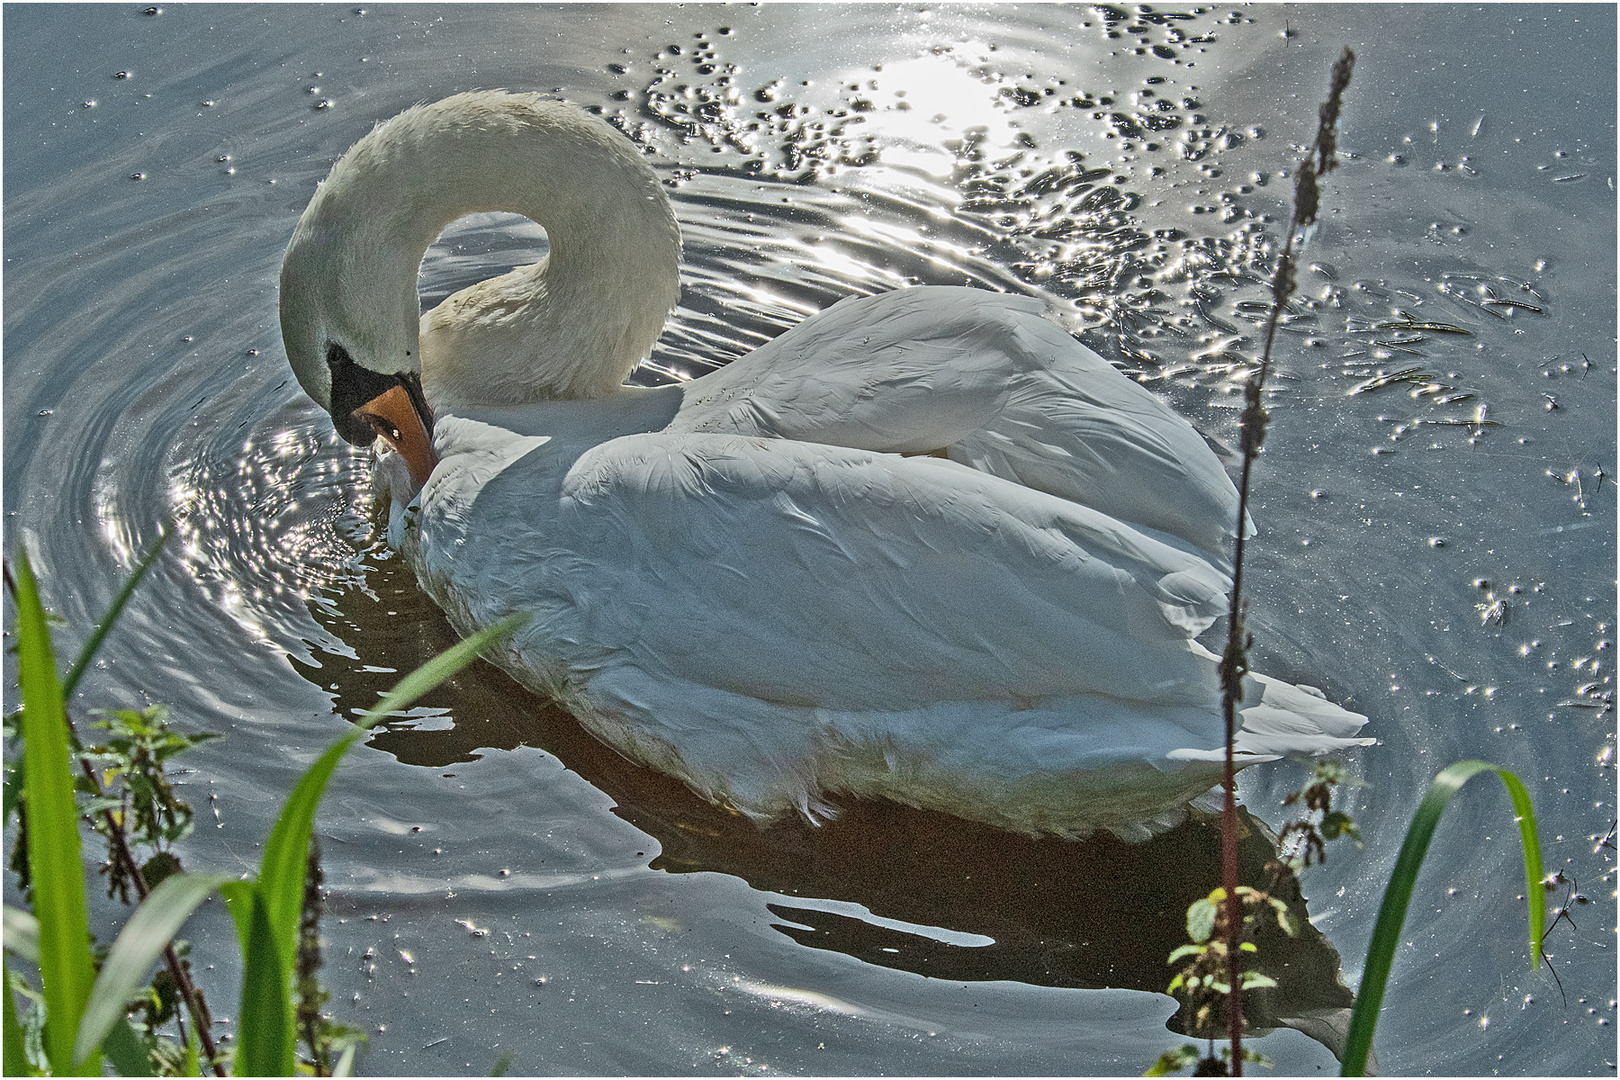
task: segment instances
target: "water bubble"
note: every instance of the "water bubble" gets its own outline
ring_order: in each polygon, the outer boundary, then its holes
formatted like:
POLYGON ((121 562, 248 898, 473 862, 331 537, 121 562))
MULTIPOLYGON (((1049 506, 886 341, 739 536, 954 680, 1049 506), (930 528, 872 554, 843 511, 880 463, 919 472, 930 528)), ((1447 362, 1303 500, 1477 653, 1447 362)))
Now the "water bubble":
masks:
POLYGON ((129 70, 120 70, 113 77, 118 80, 125 80, 131 78, 133 74, 133 72, 129 70))

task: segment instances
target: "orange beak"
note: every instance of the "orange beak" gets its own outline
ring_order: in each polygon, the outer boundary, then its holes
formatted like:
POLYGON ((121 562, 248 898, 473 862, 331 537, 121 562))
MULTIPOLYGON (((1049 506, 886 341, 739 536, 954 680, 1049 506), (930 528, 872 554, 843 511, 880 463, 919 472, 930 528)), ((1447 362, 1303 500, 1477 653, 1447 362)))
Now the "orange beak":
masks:
POLYGON ((370 423, 378 435, 403 457, 416 484, 421 485, 426 482, 438 460, 425 425, 404 387, 396 385, 358 408, 353 414, 370 423))

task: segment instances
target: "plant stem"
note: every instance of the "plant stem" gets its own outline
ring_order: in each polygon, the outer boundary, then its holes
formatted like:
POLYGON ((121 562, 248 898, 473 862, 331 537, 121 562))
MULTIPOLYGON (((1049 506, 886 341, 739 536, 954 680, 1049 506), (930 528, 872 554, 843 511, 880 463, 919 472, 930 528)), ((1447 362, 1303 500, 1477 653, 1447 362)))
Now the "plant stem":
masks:
POLYGON ((1227 1000, 1232 1076, 1242 1076, 1242 996, 1239 946, 1242 930, 1242 905, 1238 895, 1235 775, 1236 710, 1242 695, 1242 677, 1248 672, 1247 653, 1251 640, 1243 621, 1246 605, 1242 595, 1245 537, 1252 468, 1262 446, 1269 417, 1263 406, 1262 393, 1280 315, 1295 287, 1294 240, 1304 227, 1315 222, 1320 198, 1316 180, 1335 166, 1336 130, 1342 95, 1350 80, 1355 54, 1346 48, 1333 68, 1328 100, 1320 107, 1316 138, 1297 172, 1293 213, 1272 283, 1272 303, 1265 328, 1260 367, 1245 383, 1245 404, 1241 424, 1242 460, 1227 643, 1220 664, 1225 744, 1223 777, 1222 856, 1229 990, 1227 1000))
MULTIPOLYGON (((200 993, 171 943, 164 948, 165 963, 192 1016, 192 1022, 202 1048, 216 1075, 222 1077, 227 1075, 224 1066, 218 1059, 218 1051, 212 1036, 210 1017, 200 993)), ((130 849, 122 827, 110 810, 105 809, 100 812, 113 850, 115 860, 121 863, 125 874, 134 885, 139 902, 144 902, 150 891, 141 868, 130 849)), ((100 797, 103 791, 92 764, 81 756, 78 763, 96 795, 100 797)), ((65 718, 76 745, 80 744, 70 716, 65 718)))
POLYGON ((327 1078, 331 1073, 327 1039, 323 1038, 321 1013, 322 995, 318 977, 321 961, 319 941, 319 922, 322 911, 321 889, 323 878, 320 862, 320 846, 318 837, 311 836, 295 963, 294 980, 299 999, 296 1015, 298 1026, 310 1052, 313 1075, 327 1078))
POLYGON ((1243 1018, 1239 944, 1241 940, 1242 920, 1242 905, 1237 893, 1238 874, 1237 855, 1234 744, 1234 700, 1228 695, 1223 701, 1226 729, 1226 752, 1224 770, 1224 799, 1222 821, 1222 849, 1223 887, 1226 892, 1226 936, 1229 992, 1227 1002, 1231 1054, 1230 1075, 1242 1077, 1242 1036, 1243 1018))

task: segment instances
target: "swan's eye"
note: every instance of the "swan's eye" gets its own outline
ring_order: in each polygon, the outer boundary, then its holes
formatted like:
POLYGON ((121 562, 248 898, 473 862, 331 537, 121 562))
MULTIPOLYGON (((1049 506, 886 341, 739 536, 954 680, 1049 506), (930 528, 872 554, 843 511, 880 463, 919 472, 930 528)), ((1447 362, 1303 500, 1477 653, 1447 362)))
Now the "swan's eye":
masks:
POLYGON ((371 421, 355 414, 357 410, 398 383, 398 377, 378 374, 358 365, 342 345, 333 341, 327 341, 325 358, 331 377, 328 407, 337 431, 345 440, 354 445, 368 445, 379 432, 371 421))
POLYGON ((382 416, 369 412, 362 412, 357 414, 371 425, 372 429, 376 435, 381 436, 396 444, 401 441, 402 436, 398 427, 382 416))

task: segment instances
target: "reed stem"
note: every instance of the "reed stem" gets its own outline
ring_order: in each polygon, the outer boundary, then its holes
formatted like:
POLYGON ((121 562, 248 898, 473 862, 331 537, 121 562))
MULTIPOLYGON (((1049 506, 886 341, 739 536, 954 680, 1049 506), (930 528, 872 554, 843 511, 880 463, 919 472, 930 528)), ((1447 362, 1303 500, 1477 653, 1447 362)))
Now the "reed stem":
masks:
POLYGON ((1242 679, 1248 671, 1247 655, 1252 639, 1243 623, 1246 605, 1242 592, 1248 506, 1253 464, 1260 452, 1269 418, 1261 399, 1276 331, 1283 310, 1295 288, 1294 247, 1303 229, 1316 222, 1320 199, 1317 180, 1335 167, 1336 131, 1343 91, 1349 85, 1355 54, 1347 47, 1333 68, 1328 99, 1321 105, 1316 139, 1297 170, 1293 214, 1272 281, 1272 305, 1266 322, 1260 365, 1246 383, 1241 428, 1242 460, 1227 643, 1220 664, 1225 742, 1223 778, 1222 857, 1229 995, 1227 1002, 1232 1076, 1242 1076, 1242 991, 1239 947, 1242 930, 1242 903, 1238 895, 1235 763, 1236 712, 1242 693, 1242 679))

